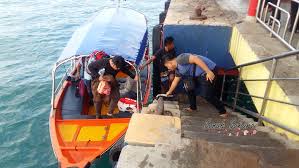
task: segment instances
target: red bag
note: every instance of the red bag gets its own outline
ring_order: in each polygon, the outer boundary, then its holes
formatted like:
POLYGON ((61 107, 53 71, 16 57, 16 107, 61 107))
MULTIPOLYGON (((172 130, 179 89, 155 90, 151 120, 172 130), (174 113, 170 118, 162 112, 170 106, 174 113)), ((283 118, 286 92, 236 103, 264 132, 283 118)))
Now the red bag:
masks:
POLYGON ((94 58, 95 60, 99 60, 103 58, 109 58, 109 55, 103 51, 100 51, 96 50, 94 51, 90 54, 90 58, 94 58))

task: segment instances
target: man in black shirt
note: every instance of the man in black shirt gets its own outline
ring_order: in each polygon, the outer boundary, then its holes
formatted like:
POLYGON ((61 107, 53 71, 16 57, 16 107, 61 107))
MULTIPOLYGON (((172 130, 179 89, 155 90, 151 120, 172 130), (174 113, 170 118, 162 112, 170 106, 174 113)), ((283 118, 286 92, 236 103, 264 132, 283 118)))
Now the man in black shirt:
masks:
POLYGON ((109 110, 107 114, 108 116, 112 116, 114 110, 117 105, 118 101, 120 97, 119 88, 119 86, 115 78, 118 72, 122 72, 126 74, 135 80, 138 80, 138 76, 132 73, 129 69, 130 69, 130 65, 126 63, 123 57, 119 56, 115 56, 112 58, 108 58, 110 59, 105 58, 98 60, 89 64, 88 69, 89 70, 92 77, 92 87, 93 99, 96 111, 96 116, 98 119, 101 113, 102 104, 104 100, 110 99, 109 110), (99 83, 102 79, 103 80, 109 81, 111 88, 111 92, 109 96, 108 97, 103 95, 99 94, 97 90, 99 83), (104 74, 102 78, 99 74, 100 69, 105 69, 105 73, 104 74))
POLYGON ((168 73, 168 70, 164 65, 162 61, 162 57, 167 54, 171 53, 172 55, 176 55, 174 47, 174 41, 173 37, 166 37, 164 41, 164 44, 165 46, 157 51, 146 63, 141 66, 140 67, 141 71, 145 67, 152 62, 153 62, 153 97, 161 93, 161 76, 165 76, 165 74, 169 74, 168 79, 169 77, 169 82, 171 83, 174 77, 174 73, 168 73))

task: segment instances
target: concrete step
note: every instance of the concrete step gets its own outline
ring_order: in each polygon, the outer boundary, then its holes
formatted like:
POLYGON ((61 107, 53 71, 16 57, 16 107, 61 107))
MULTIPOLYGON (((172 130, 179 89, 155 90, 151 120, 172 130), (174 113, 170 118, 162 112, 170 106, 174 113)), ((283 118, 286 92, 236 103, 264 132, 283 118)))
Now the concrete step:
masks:
POLYGON ((193 112, 187 112, 183 110, 181 110, 181 116, 192 116, 207 117, 218 117, 219 119, 219 113, 213 112, 201 112, 197 111, 193 112))
POLYGON ((178 105, 179 104, 178 101, 164 101, 164 104, 169 104, 178 105))
MULTIPOLYGON (((219 113, 212 111, 213 112, 205 111, 206 112, 202 111, 188 112, 181 110, 181 116, 192 117, 196 117, 213 118, 222 118, 219 115, 219 113)), ((236 118, 243 119, 244 121, 255 122, 252 118, 249 118, 245 115, 239 114, 241 113, 234 112, 230 112, 230 114, 227 119, 236 118)))
POLYGON ((267 132, 263 132, 257 131, 254 129, 245 129, 247 130, 237 129, 204 129, 201 127, 190 125, 182 125, 182 130, 186 131, 199 132, 209 133, 209 134, 217 136, 238 136, 252 136, 265 137, 269 136, 267 132), (244 131, 246 131, 245 133, 247 132, 247 134, 245 134, 244 135, 244 131))
POLYGON ((220 121, 232 121, 232 120, 236 121, 236 120, 245 122, 246 121, 246 122, 250 120, 244 120, 242 119, 244 118, 240 118, 234 115, 230 115, 229 117, 225 118, 223 118, 217 115, 218 116, 206 114, 200 114, 198 115, 191 115, 193 116, 189 115, 191 116, 181 115, 182 120, 183 119, 194 120, 209 119, 220 121))
POLYGON ((187 142, 184 141, 180 144, 173 145, 165 144, 159 144, 152 147, 148 147, 132 145, 126 145, 122 150, 117 167, 120 168, 163 168, 228 168, 298 168, 299 160, 298 162, 299 153, 295 150, 272 147, 242 146, 238 145, 209 142, 202 140, 195 139, 187 142))
POLYGON ((280 142, 276 140, 272 139, 268 136, 263 137, 249 136, 218 136, 214 134, 202 132, 197 132, 184 130, 182 131, 182 135, 184 138, 195 139, 201 139, 206 140, 210 142, 215 142, 227 144, 249 145, 253 146, 264 147, 268 147, 285 148, 285 146, 280 142))
POLYGON ((179 118, 177 117, 173 117, 160 115, 144 114, 134 113, 131 118, 125 137, 125 143, 126 143, 130 145, 153 146, 158 143, 167 143, 165 144, 179 143, 181 139, 181 123, 179 118))
MULTIPOLYGON (((232 145, 243 146, 248 146, 255 147, 257 151, 260 148, 277 148, 281 149, 289 146, 287 142, 273 136, 271 132, 263 127, 262 126, 262 130, 253 119, 241 114, 233 112, 229 110, 231 115, 227 118, 221 118, 214 107, 206 103, 203 103, 198 106, 198 110, 194 112, 189 112, 182 110, 181 111, 182 137, 193 140, 207 140, 208 142, 232 145), (244 131, 246 131, 246 135, 244 135, 244 131)), ((180 106, 180 110, 187 105, 180 106)))
POLYGON ((227 119, 217 118, 208 118, 200 117, 182 116, 181 119, 182 125, 188 125, 197 127, 198 129, 202 128, 203 129, 238 129, 236 128, 245 129, 253 129, 256 125, 255 121, 254 123, 253 121, 252 123, 244 121, 236 117, 227 119))

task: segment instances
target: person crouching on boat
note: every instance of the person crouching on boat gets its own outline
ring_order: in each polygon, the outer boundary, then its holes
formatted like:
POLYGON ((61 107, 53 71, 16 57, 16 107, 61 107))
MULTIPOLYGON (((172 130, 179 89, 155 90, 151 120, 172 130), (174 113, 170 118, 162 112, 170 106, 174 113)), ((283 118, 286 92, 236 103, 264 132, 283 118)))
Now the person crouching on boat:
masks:
POLYGON ((99 83, 103 80, 108 81, 111 87, 111 91, 109 95, 108 96, 109 101, 110 101, 109 105, 109 109, 107 113, 108 117, 113 115, 114 108, 115 109, 120 98, 119 85, 115 78, 118 72, 122 72, 126 74, 136 81, 138 80, 138 76, 132 73, 129 69, 130 65, 128 65, 125 61, 123 57, 119 56, 114 56, 114 57, 107 59, 109 58, 104 58, 91 63, 87 66, 91 74, 92 78, 92 87, 93 99, 96 112, 96 118, 99 118, 101 114, 102 103, 107 99, 107 95, 99 94, 98 91, 98 87, 99 83), (104 75, 102 77, 98 72, 103 69, 105 69, 104 75))
POLYGON ((176 57, 172 54, 168 54, 163 57, 164 65, 170 70, 175 70, 175 76, 174 80, 171 85, 169 90, 166 93, 166 95, 171 95, 177 86, 182 77, 183 79, 184 87, 188 95, 188 98, 190 103, 190 107, 185 110, 191 111, 195 111, 197 109, 196 100, 196 92, 199 88, 200 95, 204 98, 211 104, 216 107, 221 117, 227 117, 227 113, 222 102, 217 98, 215 91, 214 85, 215 81, 216 65, 214 62, 207 58, 202 56, 188 53, 184 53, 176 57))

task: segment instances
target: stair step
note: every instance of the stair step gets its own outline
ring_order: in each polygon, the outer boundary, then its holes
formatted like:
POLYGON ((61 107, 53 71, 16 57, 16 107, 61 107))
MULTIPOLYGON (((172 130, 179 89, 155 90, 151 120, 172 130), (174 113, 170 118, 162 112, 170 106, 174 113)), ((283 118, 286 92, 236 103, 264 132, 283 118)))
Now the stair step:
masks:
POLYGON ((222 118, 218 116, 207 116, 209 115, 205 116, 198 115, 194 116, 183 116, 182 114, 181 118, 184 119, 200 120, 203 119, 211 119, 221 121, 227 121, 236 120, 245 122, 243 121, 245 120, 238 118, 240 117, 235 116, 231 116, 227 118, 222 118))
POLYGON ((185 125, 196 126, 194 127, 205 129, 222 129, 220 128, 234 129, 238 128, 243 129, 252 129, 257 125, 254 123, 248 123, 237 118, 231 119, 212 118, 193 117, 186 117, 182 116, 181 119, 182 126, 185 125))
POLYGON ((220 136, 224 135, 229 136, 229 135, 234 136, 237 134, 240 136, 250 136, 265 137, 269 136, 267 132, 263 132, 257 131, 254 135, 253 132, 256 129, 245 129, 248 131, 247 135, 244 135, 244 129, 239 130, 237 129, 229 129, 225 128, 223 129, 206 129, 201 127, 190 125, 182 125, 182 130, 184 131, 201 132, 205 133, 214 134, 216 136, 220 136))
POLYGON ((168 104, 179 105, 178 101, 164 101, 164 104, 168 104))
POLYGON ((284 147, 284 145, 278 141, 270 138, 269 136, 264 137, 248 136, 216 136, 218 135, 208 133, 200 132, 189 131, 183 130, 182 132, 182 136, 185 138, 189 138, 194 139, 198 138, 200 139, 204 139, 210 142, 214 142, 225 143, 243 145, 248 145, 266 147, 284 147))
POLYGON ((214 114, 200 113, 193 114, 189 114, 183 113, 181 111, 181 116, 188 117, 195 117, 210 118, 220 118, 219 114, 218 113, 214 114))

